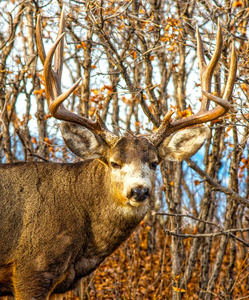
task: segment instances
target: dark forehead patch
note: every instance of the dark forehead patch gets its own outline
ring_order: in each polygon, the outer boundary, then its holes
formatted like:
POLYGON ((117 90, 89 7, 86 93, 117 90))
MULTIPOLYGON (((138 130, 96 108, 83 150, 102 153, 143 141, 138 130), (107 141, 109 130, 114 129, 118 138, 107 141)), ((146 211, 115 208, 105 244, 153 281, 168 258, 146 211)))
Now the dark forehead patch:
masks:
POLYGON ((115 146, 112 150, 111 156, 112 155, 114 159, 118 160, 124 163, 129 163, 135 160, 139 160, 143 162, 147 162, 149 161, 156 160, 157 158, 157 150, 146 138, 142 137, 122 137, 115 146))

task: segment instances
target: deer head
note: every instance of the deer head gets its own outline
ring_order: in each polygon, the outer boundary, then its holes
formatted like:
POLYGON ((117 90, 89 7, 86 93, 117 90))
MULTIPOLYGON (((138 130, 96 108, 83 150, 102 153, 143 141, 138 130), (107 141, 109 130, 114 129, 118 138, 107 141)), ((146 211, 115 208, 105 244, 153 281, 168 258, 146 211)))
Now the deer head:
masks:
POLYGON ((138 206, 148 200, 150 195, 157 165, 164 159, 181 161, 191 156, 198 151, 210 134, 210 130, 206 127, 197 125, 211 121, 224 115, 230 108, 229 99, 232 93, 236 77, 237 61, 236 53, 233 45, 228 79, 222 99, 211 94, 211 80, 222 51, 222 31, 219 23, 215 51, 208 65, 205 62, 201 37, 197 27, 197 52, 200 70, 202 93, 202 103, 200 111, 194 115, 171 122, 172 111, 167 112, 160 125, 152 134, 138 136, 130 135, 120 137, 112 133, 105 125, 98 112, 96 114, 96 122, 69 111, 64 107, 63 102, 79 85, 81 78, 69 89, 65 92, 61 93, 61 81, 63 58, 63 45, 65 21, 65 14, 63 9, 61 16, 59 35, 57 39, 46 56, 41 35, 40 17, 38 18, 37 35, 38 52, 44 67, 45 91, 50 113, 54 118, 65 121, 61 126, 62 135, 69 149, 75 154, 83 159, 97 159, 109 169, 113 192, 117 194, 117 198, 133 206, 138 206), (209 103, 210 99, 218 105, 209 111, 209 103), (52 61, 54 57, 54 68, 52 68, 52 61))

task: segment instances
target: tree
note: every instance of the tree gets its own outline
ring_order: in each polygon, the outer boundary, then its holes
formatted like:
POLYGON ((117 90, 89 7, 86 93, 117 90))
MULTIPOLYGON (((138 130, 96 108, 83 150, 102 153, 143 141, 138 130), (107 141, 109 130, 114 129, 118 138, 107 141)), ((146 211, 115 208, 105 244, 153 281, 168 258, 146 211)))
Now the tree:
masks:
MULTIPOLYGON (((209 60, 214 49, 218 18, 221 22, 224 42, 219 68, 215 72, 212 88, 213 94, 222 95, 228 72, 232 42, 235 42, 239 61, 236 84, 231 101, 232 108, 226 116, 209 124, 212 134, 199 154, 183 163, 163 163, 155 188, 155 201, 151 205, 152 212, 130 240, 120 249, 88 280, 83 280, 79 289, 81 298, 104 299, 182 299, 230 299, 247 296, 249 288, 249 259, 248 255, 249 237, 249 180, 248 137, 249 133, 248 30, 249 1, 169 1, 165 0, 81 1, 63 1, 66 9, 66 32, 65 66, 62 81, 66 88, 79 78, 83 78, 81 86, 68 102, 68 108, 91 118, 97 108, 106 122, 116 133, 133 131, 137 133, 149 132, 158 126, 163 116, 171 109, 175 109, 175 118, 186 117, 199 109, 201 93, 199 73, 196 57, 196 38, 195 27, 198 26, 204 42, 205 58, 209 60), (113 281, 106 280, 106 273, 113 281)), ((42 12, 43 34, 48 46, 55 40, 62 1, 1 1, 0 42, 0 106, 1 114, 0 137, 0 157, 2 163, 20 161, 40 160, 61 162, 76 160, 64 147, 60 137, 57 124, 47 113, 44 91, 41 64, 37 57, 35 38, 35 27, 37 15, 42 12)))

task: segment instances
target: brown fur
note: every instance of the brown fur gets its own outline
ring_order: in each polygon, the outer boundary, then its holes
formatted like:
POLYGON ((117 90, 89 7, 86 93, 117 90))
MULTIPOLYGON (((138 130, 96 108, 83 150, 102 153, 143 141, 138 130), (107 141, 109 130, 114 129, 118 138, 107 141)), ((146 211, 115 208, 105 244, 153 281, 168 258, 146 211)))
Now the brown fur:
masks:
POLYGON ((86 129, 79 126, 67 124, 62 127, 62 134, 69 148, 78 155, 89 160, 74 164, 36 163, 28 163, 0 164, 0 295, 15 295, 16 300, 47 299, 51 293, 63 293, 74 287, 78 280, 94 271, 106 257, 110 255, 122 242, 126 240, 143 218, 148 209, 150 196, 155 174, 155 166, 163 157, 166 152, 169 158, 175 157, 179 160, 178 152, 181 157, 187 157, 187 153, 194 154, 206 139, 196 137, 201 130, 197 128, 190 130, 191 135, 183 132, 168 139, 157 148, 145 137, 137 137, 133 136, 119 138, 115 145, 109 146, 102 140, 86 129), (134 189, 146 189, 146 198, 134 198, 134 189), (185 140, 187 143, 186 152, 184 146, 185 140), (167 150, 167 142, 171 146, 167 150))
POLYGON ((126 203, 126 197, 122 196, 119 191, 111 188, 110 167, 97 160, 90 160, 85 162, 74 164, 33 163, 5 165, 0 165, 0 173, 5 175, 0 177, 1 204, 0 211, 1 233, 0 254, 0 295, 13 294, 12 283, 18 299, 45 299, 52 289, 55 292, 64 292, 74 287, 79 279, 89 274, 128 237, 144 216, 149 204, 133 207, 126 203), (15 265, 15 273, 11 264, 6 265, 7 261, 13 261, 15 265), (124 212, 123 206, 127 206, 124 212))

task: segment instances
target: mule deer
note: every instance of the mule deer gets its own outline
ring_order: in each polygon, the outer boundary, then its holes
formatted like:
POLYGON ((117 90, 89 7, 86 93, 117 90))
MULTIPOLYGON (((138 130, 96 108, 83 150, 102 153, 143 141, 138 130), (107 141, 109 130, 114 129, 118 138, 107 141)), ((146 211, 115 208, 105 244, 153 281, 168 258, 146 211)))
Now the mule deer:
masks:
POLYGON ((65 15, 63 10, 61 17, 59 36, 46 56, 41 35, 40 17, 37 26, 37 43, 39 56, 44 66, 45 90, 50 112, 54 118, 65 121, 61 126, 62 135, 69 149, 84 160, 82 162, 70 164, 29 162, 25 163, 2 164, 0 168, 0 193, 1 197, 0 216, 0 295, 14 295, 17 300, 46 299, 53 293, 62 293, 72 289, 80 279, 94 271, 102 261, 126 240, 144 217, 149 207, 156 167, 164 159, 181 161, 193 155, 202 145, 209 134, 209 129, 202 126, 191 126, 214 120, 225 114, 230 108, 229 101, 235 81, 237 60, 234 46, 231 55, 231 64, 225 90, 222 99, 211 94, 211 79, 222 50, 222 33, 219 25, 215 52, 209 64, 205 64, 202 41, 197 29, 197 47, 203 95, 201 110, 197 114, 174 121, 170 120, 172 112, 167 113, 158 129, 151 134, 138 136, 134 135, 119 137, 109 131, 97 113, 96 122, 69 111, 61 104, 79 85, 80 79, 67 92, 61 93, 62 58, 65 15), (214 109, 208 110, 208 100, 214 101, 217 105, 214 109), (51 67, 54 56, 54 68, 51 67))

